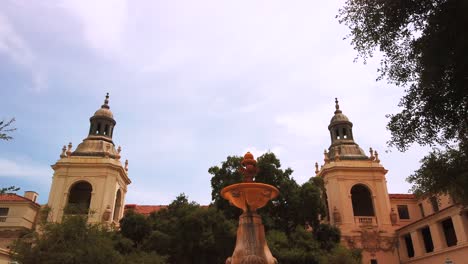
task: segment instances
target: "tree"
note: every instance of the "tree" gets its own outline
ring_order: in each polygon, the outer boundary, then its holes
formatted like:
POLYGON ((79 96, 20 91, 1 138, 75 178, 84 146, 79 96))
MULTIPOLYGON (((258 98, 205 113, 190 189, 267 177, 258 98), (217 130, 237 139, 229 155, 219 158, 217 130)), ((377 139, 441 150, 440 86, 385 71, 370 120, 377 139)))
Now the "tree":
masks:
POLYGON ((145 238, 150 234, 151 229, 151 225, 147 220, 144 215, 138 214, 130 210, 130 211, 126 212, 125 216, 120 221, 120 231, 123 236, 132 240, 136 246, 140 245, 145 238))
POLYGON ((139 232, 133 232, 134 228, 129 228, 122 225, 124 223, 132 224, 136 218, 135 213, 126 214, 121 221, 122 235, 135 241, 137 246, 137 252, 155 253, 166 256, 169 263, 186 264, 219 263, 223 263, 232 252, 235 244, 235 225, 234 221, 226 219, 224 214, 212 207, 210 208, 202 207, 193 202, 189 202, 187 197, 182 193, 165 209, 152 213, 147 218, 139 214, 138 226, 149 226, 150 230, 142 234, 139 232))
POLYGON ((18 191, 20 188, 14 186, 10 186, 8 187, 0 188, 0 194, 10 193, 18 191))
MULTIPOLYGON (((289 168, 285 170, 281 169, 281 163, 274 153, 268 152, 257 158, 257 166, 260 170, 255 178, 256 182, 264 183, 272 185, 280 189, 280 193, 278 197, 257 212, 262 216, 266 229, 276 229, 281 230, 288 234, 296 230, 297 225, 305 225, 307 222, 313 226, 318 224, 318 214, 325 215, 325 206, 321 194, 320 187, 315 185, 314 182, 308 182, 300 186, 296 182, 291 176, 293 170, 289 168)), ((224 212, 228 219, 237 218, 242 211, 229 204, 229 202, 220 196, 221 190, 225 187, 232 184, 242 182, 242 176, 238 171, 242 157, 234 156, 229 156, 226 161, 221 163, 221 167, 215 166, 211 167, 208 172, 213 175, 211 181, 213 206, 224 212)))
MULTIPOLYGON (((258 157, 257 161, 258 173, 254 181, 273 185, 280 190, 279 196, 263 208, 259 209, 258 213, 262 216, 266 231, 266 238, 272 254, 278 259, 279 263, 292 264, 334 263, 334 259, 340 261, 335 263, 358 264, 360 254, 354 256, 352 252, 339 246, 340 234, 339 230, 326 224, 320 224, 319 215, 326 216, 324 197, 324 186, 321 178, 313 178, 304 184, 300 185, 291 177, 293 170, 289 168, 282 170, 280 160, 271 152, 258 157), (308 229, 308 225, 312 227, 312 232, 308 229)), ((241 165, 242 157, 234 156, 228 156, 226 161, 221 162, 221 166, 214 166, 209 169, 209 173, 212 174, 212 205, 225 214, 227 219, 235 219, 241 212, 220 196, 221 190, 225 187, 242 181, 242 176, 238 170, 241 165)))
POLYGON ((16 128, 11 128, 12 123, 15 122, 15 119, 13 118, 8 121, 3 120, 1 121, 0 122, 0 140, 8 140, 6 141, 13 139, 13 137, 8 134, 16 130, 16 128))
POLYGON ((17 240, 12 247, 12 258, 22 264, 49 264, 61 263, 65 264, 92 263, 102 264, 113 263, 119 264, 127 263, 166 264, 165 259, 156 253, 139 251, 133 247, 133 242, 117 233, 99 224, 87 224, 87 217, 81 216, 66 216, 61 223, 45 223, 40 227, 40 231, 30 233, 17 240))
POLYGON ((119 252, 114 249, 111 237, 111 233, 97 225, 88 225, 86 217, 75 216, 65 218, 62 223, 49 223, 43 226, 42 234, 32 233, 18 240, 14 245, 12 249, 13 254, 12 258, 22 264, 45 263, 62 263, 66 264, 85 263, 123 263, 123 259, 119 252))
POLYGON ((351 43, 364 60, 372 56, 375 50, 379 49, 383 56, 381 63, 379 80, 386 77, 389 82, 405 88, 406 93, 398 105, 403 108, 400 113, 389 115, 390 120, 387 127, 391 132, 390 146, 394 146, 401 151, 408 149, 413 143, 438 147, 422 160, 421 169, 407 179, 414 184, 414 191, 421 193, 429 191, 439 193, 449 193, 465 204, 468 202, 468 193, 463 191, 467 189, 467 167, 462 165, 468 163, 468 37, 465 29, 468 24, 468 2, 456 0, 439 0, 425 1, 413 0, 403 1, 381 0, 348 0, 338 15, 339 21, 351 29, 351 43), (436 168, 436 164, 443 167, 432 173, 426 168, 436 168), (449 172, 456 173, 451 175, 444 174, 449 172), (447 176, 452 180, 445 180, 447 176))
MULTIPOLYGON (((8 121, 3 120, 1 121, 0 122, 0 140, 5 140, 7 141, 13 139, 9 134, 11 132, 12 132, 16 130, 16 128, 12 128, 10 127, 15 120, 14 118, 13 118, 8 121)), ((14 186, 10 186, 8 187, 0 188, 0 194, 10 193, 11 192, 15 192, 19 190, 21 188, 17 188, 14 186)))

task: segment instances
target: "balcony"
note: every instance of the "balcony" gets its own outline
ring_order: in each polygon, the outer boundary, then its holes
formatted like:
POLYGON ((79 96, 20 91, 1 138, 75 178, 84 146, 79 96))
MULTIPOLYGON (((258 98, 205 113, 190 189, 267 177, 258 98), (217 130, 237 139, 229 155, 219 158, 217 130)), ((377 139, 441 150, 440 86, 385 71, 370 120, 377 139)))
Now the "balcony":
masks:
POLYGON ((355 223, 360 226, 370 226, 377 225, 376 217, 368 216, 356 216, 355 219, 355 223))

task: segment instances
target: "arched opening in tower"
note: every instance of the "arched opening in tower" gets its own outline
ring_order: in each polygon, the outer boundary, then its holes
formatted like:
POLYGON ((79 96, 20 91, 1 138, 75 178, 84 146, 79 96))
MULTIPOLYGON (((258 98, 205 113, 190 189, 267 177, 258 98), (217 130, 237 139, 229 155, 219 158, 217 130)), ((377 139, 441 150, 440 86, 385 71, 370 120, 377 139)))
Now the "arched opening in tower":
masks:
POLYGON ((120 189, 119 189, 116 194, 116 196, 114 208, 113 220, 116 222, 117 222, 120 215, 121 205, 121 193, 120 189))
POLYGON ((81 181, 72 185, 69 191, 69 197, 67 205, 65 209, 65 214, 88 214, 90 206, 91 198, 92 188, 91 184, 85 181, 81 181))
POLYGON ((352 187, 351 192, 352 203, 354 216, 374 216, 374 209, 372 200, 372 196, 370 190, 366 186, 361 184, 357 184, 352 187))

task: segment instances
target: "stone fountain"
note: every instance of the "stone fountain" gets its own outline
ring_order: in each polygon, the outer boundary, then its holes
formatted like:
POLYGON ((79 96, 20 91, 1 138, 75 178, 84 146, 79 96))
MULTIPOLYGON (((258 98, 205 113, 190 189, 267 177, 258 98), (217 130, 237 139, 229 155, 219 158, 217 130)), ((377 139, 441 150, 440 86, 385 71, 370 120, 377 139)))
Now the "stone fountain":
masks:
POLYGON ((242 161, 240 170, 244 177, 242 183, 230 185, 221 190, 221 196, 230 201, 231 204, 243 210, 242 214, 239 218, 239 224, 237 232, 237 236, 236 245, 232 256, 226 260, 226 264, 276 264, 277 260, 272 255, 266 242, 264 227, 262 223, 261 216, 256 213, 256 210, 266 205, 268 201, 277 197, 280 191, 273 186, 266 184, 253 182, 253 179, 257 173, 256 161, 251 153, 247 152, 242 161))

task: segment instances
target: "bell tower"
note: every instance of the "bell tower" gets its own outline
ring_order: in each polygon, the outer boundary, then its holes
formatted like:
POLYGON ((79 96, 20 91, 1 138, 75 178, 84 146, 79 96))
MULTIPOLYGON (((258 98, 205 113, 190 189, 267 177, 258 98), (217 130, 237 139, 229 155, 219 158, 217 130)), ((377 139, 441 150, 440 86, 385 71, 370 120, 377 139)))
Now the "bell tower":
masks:
POLYGON ((390 201, 387 189, 385 175, 387 171, 380 163, 377 152, 370 149, 370 156, 366 155, 356 142, 352 130, 353 124, 341 110, 337 99, 335 99, 335 111, 328 127, 331 139, 331 144, 324 152, 324 164, 319 170, 316 164, 316 175, 323 178, 326 191, 330 224, 337 226, 341 231, 343 244, 349 248, 363 248, 363 263, 371 263, 371 260, 378 260, 378 263, 387 263, 386 259, 392 260, 388 263, 396 263, 398 258, 393 251, 394 245, 394 228, 390 219, 391 209, 390 201))
POLYGON ((131 182, 128 176, 128 160, 123 166, 120 160, 120 145, 116 150, 112 137, 116 123, 109 106, 109 94, 107 94, 103 105, 94 114, 90 119, 89 135, 77 147, 73 152, 71 142, 68 146, 63 146, 60 158, 52 167, 54 172, 48 203, 50 210, 47 221, 60 222, 64 215, 88 215, 89 222, 96 223, 100 222, 117 224, 123 214, 123 208, 127 187, 131 182))

